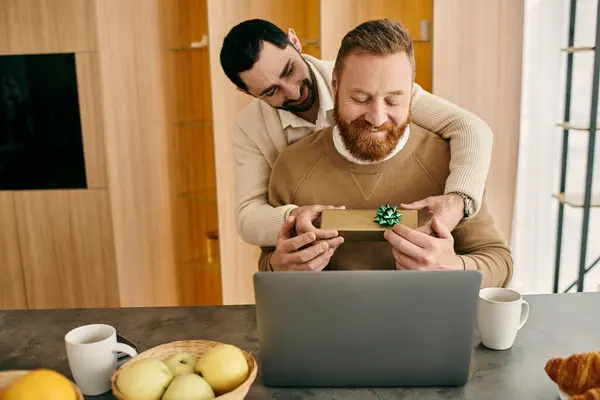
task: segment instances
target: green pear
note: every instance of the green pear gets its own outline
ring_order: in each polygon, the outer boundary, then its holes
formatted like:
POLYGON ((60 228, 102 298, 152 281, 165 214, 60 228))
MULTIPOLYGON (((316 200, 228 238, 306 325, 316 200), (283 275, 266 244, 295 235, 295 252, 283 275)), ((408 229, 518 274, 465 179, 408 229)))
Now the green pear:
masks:
POLYGON ((226 393, 234 389, 246 380, 249 372, 249 366, 243 353, 240 349, 233 345, 223 344, 212 348, 201 357, 196 365, 196 372, 200 373, 204 379, 208 382, 216 394, 221 394, 226 393))
POLYGON ((165 362, 165 363, 169 368, 174 376, 185 375, 185 374, 194 373, 195 367, 197 361, 195 355, 188 353, 178 353, 169 357, 165 362))
POLYGON ((205 400, 214 399, 215 395, 210 385, 201 377, 193 373, 177 376, 173 380, 161 400, 205 400))
POLYGON ((161 360, 150 358, 145 358, 122 367, 116 382, 117 386, 126 399, 131 400, 160 400, 165 391, 173 379, 173 375, 167 366, 161 360))

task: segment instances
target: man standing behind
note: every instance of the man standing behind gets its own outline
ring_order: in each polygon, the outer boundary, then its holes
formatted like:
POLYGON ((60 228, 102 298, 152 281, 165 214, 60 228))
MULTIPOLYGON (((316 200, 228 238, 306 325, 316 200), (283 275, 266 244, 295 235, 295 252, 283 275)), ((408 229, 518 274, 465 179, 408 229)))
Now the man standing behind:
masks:
MULTIPOLYGON (((413 202, 418 199, 442 194, 449 175, 450 145, 437 135, 410 122, 410 105, 413 94, 414 58, 412 41, 403 25, 387 20, 378 20, 362 23, 344 37, 336 60, 333 78, 335 126, 320 131, 291 145, 282 152, 274 165, 269 187, 269 202, 276 207, 284 205, 343 204, 352 209, 375 209, 381 205, 413 202)), ((484 201, 478 215, 460 222, 454 230, 434 215, 431 223, 437 238, 398 224, 386 233, 383 242, 321 243, 314 246, 302 247, 314 239, 310 232, 294 236, 290 234, 294 221, 293 215, 285 224, 275 248, 264 248, 260 260, 260 270, 292 270, 381 269, 420 270, 435 269, 453 270, 476 269, 482 272, 482 286, 508 286, 512 275, 512 259, 509 250, 503 242, 484 201)))
MULTIPOLYGON (((333 94, 331 85, 333 62, 323 61, 301 53, 301 43, 292 30, 287 34, 268 21, 256 19, 243 22, 232 28, 224 39, 220 59, 224 72, 239 90, 256 98, 239 114, 233 138, 233 151, 236 164, 236 204, 238 232, 246 242, 261 246, 274 245, 280 228, 289 215, 296 216, 298 232, 312 231, 318 238, 332 237, 312 226, 312 221, 319 215, 322 205, 297 206, 291 203, 273 207, 266 201, 270 173, 276 159, 285 148, 316 131, 332 125, 333 94)), ((445 182, 445 190, 434 197, 414 199, 413 208, 427 208, 452 229, 461 219, 471 217, 479 211, 491 157, 492 136, 488 126, 482 120, 452 104, 425 91, 416 84, 412 88, 412 97, 405 97, 403 107, 409 107, 413 123, 450 140, 451 155, 450 173, 445 182)), ((422 230, 430 234, 430 226, 426 225, 422 230)))

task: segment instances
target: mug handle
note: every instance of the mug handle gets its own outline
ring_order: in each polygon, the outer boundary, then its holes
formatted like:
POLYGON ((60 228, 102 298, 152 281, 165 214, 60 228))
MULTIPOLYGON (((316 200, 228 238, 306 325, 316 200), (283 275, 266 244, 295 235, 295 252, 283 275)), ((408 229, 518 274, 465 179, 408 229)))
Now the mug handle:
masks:
MULTIPOLYGON (((117 342, 114 348, 113 347, 113 352, 122 353, 124 353, 128 355, 132 358, 138 354, 136 350, 132 347, 128 345, 123 343, 117 342)), ((117 364, 122 365, 123 362, 124 364, 124 360, 117 364)))
POLYGON ((519 330, 523 327, 527 320, 529 315, 529 307, 528 303, 524 300, 522 300, 521 311, 520 324, 519 322, 518 330, 519 330))

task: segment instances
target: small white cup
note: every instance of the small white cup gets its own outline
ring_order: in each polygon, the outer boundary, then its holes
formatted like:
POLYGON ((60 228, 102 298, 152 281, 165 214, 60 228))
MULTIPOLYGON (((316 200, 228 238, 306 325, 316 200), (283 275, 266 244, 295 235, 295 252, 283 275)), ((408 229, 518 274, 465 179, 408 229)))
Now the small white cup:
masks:
POLYGON ((488 288, 480 290, 479 295, 478 315, 477 322, 480 338, 483 345, 491 349, 498 350, 505 350, 511 348, 516 338, 517 332, 523 327, 527 320, 529 315, 529 306, 520 293, 511 289, 501 288, 488 288))
POLYGON ((132 357, 138 354, 131 346, 117 342, 115 328, 109 325, 99 324, 92 324, 78 327, 65 334, 65 340, 68 362, 76 384, 84 395, 91 396, 99 395, 108 392, 111 388, 111 378, 117 368, 117 352, 125 353, 132 357))

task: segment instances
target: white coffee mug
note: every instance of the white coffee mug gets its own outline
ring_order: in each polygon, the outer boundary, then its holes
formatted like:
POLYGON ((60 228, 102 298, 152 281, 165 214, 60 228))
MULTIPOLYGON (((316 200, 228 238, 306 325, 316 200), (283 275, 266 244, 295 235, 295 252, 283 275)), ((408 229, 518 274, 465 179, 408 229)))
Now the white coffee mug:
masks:
POLYGON ((89 396, 99 395, 108 392, 111 388, 111 378, 116 370, 118 353, 125 353, 132 357, 138 354, 131 346, 117 342, 115 328, 109 325, 99 324, 94 324, 77 327, 65 335, 66 350, 69 365, 75 382, 83 394, 89 396))
POLYGON ((520 293, 511 289, 501 288, 486 288, 479 291, 478 317, 477 322, 480 338, 483 345, 491 349, 498 350, 505 350, 511 348, 516 338, 517 332, 523 327, 527 320, 529 315, 529 306, 520 293))

